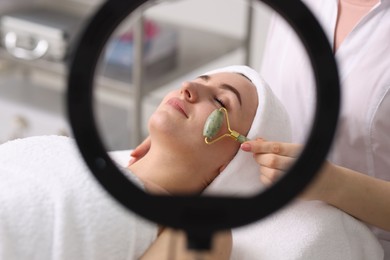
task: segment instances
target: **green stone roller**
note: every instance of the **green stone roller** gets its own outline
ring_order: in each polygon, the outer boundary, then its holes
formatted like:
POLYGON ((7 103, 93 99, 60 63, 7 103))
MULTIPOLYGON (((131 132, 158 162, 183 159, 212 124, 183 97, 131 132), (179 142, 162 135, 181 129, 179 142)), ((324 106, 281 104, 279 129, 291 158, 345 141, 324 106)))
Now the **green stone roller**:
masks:
POLYGON ((223 117, 224 117, 223 113, 220 109, 216 109, 208 117, 204 126, 203 135, 204 136, 211 139, 212 138, 218 133, 222 125, 223 121, 223 117))
POLYGON ((239 142, 242 143, 249 140, 248 138, 233 130, 231 130, 227 111, 225 108, 221 108, 213 111, 208 117, 204 126, 203 133, 204 138, 205 136, 205 141, 207 144, 211 144, 220 140, 224 137, 230 137, 239 142), (217 135, 221 128, 223 122, 224 116, 224 114, 226 118, 227 126, 229 133, 226 133, 214 139, 213 138, 217 135))

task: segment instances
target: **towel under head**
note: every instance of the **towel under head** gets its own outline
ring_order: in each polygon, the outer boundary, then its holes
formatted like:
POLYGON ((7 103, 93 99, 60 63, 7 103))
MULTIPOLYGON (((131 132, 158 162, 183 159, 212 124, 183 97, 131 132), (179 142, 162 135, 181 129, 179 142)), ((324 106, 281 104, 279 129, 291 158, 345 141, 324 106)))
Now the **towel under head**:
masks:
MULTIPOLYGON (((291 126, 288 114, 284 107, 274 94, 268 85, 255 70, 247 66, 239 65, 234 66, 230 66, 214 70, 205 73, 203 74, 208 75, 225 72, 232 72, 242 74, 249 78, 256 87, 258 96, 258 105, 255 116, 250 129, 247 135, 248 139, 262 138, 266 140, 287 142, 291 142, 291 126)), ((253 159, 252 154, 239 150, 235 156, 225 169, 220 174, 205 190, 203 194, 222 195, 237 195, 246 196, 253 195, 261 191, 263 187, 259 179, 259 166, 253 159)))

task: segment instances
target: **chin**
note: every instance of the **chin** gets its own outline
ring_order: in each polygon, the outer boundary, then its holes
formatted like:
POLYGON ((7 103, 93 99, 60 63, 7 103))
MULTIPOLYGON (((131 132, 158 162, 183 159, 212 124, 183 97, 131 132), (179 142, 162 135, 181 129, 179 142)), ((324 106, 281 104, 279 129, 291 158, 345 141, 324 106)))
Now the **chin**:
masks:
POLYGON ((165 111, 159 111, 161 112, 157 112, 153 113, 148 122, 148 128, 149 132, 154 131, 170 131, 170 128, 174 128, 175 127, 173 123, 172 125, 172 121, 173 121, 170 115, 165 111))
POLYGON ((148 123, 148 127, 149 135, 154 138, 153 139, 157 141, 157 139, 167 140, 171 142, 177 140, 178 138, 178 134, 180 134, 177 130, 181 128, 181 127, 173 123, 171 119, 167 116, 160 113, 158 116, 154 115, 151 117, 148 123))

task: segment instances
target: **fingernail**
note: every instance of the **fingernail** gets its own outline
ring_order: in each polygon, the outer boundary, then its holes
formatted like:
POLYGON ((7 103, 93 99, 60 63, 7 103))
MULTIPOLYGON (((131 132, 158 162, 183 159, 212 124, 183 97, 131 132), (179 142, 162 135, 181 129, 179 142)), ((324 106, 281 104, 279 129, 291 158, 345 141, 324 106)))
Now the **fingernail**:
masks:
POLYGON ((251 151, 251 145, 248 143, 244 143, 242 144, 241 145, 241 149, 245 151, 251 151))
POLYGON ((134 163, 135 159, 136 158, 131 158, 128 163, 128 167, 132 165, 134 163))

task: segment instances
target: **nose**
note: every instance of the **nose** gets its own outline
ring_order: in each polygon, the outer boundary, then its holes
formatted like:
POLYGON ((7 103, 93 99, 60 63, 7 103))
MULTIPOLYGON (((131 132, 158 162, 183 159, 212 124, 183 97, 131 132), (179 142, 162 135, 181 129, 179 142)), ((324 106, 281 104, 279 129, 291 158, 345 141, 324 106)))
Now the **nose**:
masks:
POLYGON ((186 81, 182 83, 181 92, 181 93, 184 97, 185 100, 192 103, 197 101, 197 100, 199 96, 199 92, 198 94, 199 88, 198 83, 190 82, 191 81, 186 81))

